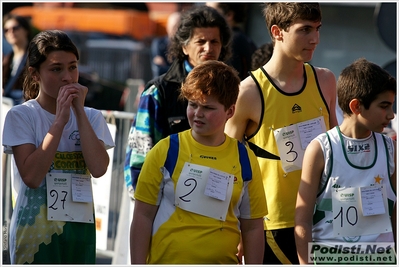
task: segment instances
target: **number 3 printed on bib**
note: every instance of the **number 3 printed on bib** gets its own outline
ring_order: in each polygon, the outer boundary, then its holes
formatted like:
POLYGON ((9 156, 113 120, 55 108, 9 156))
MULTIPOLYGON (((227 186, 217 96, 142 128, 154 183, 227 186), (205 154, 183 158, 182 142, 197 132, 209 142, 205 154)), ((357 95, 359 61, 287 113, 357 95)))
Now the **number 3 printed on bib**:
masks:
POLYGON ((318 135, 326 131, 326 128, 323 117, 318 117, 318 118, 299 123, 284 127, 274 130, 274 134, 283 170, 287 173, 298 170, 302 170, 302 165, 303 157, 305 150, 309 143, 318 135))

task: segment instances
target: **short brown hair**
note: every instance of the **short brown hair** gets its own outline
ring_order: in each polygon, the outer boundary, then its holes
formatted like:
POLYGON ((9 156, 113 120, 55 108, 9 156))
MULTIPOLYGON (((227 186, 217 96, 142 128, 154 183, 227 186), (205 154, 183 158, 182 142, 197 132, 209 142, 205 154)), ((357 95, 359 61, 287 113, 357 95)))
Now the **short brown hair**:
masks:
POLYGON ((281 29, 287 31, 294 21, 298 19, 306 20, 310 21, 317 22, 321 21, 321 11, 319 3, 309 3, 287 2, 279 2, 275 3, 266 3, 264 8, 263 13, 269 33, 273 42, 274 40, 271 31, 271 26, 276 25, 281 29))
POLYGON ((337 91, 338 103, 344 114, 353 114, 348 104, 354 99, 358 99, 363 106, 368 109, 373 101, 377 98, 379 94, 389 91, 396 94, 396 80, 388 72, 378 65, 369 61, 364 58, 359 58, 351 64, 343 69, 337 81, 337 91))
POLYGON ((194 100, 202 102, 204 100, 204 96, 212 96, 216 97, 219 103, 223 104, 226 110, 236 103, 239 90, 240 79, 236 70, 221 61, 209 60, 195 67, 188 75, 181 88, 180 98, 185 98, 188 100, 194 100))

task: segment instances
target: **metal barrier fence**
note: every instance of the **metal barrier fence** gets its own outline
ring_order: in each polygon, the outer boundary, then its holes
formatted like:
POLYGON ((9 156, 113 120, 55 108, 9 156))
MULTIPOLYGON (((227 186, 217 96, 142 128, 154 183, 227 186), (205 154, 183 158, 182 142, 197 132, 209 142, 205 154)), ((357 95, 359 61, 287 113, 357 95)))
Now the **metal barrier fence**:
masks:
MULTIPOLYGON (((128 225, 130 225, 131 217, 128 215, 132 212, 131 202, 125 185, 123 172, 124 168, 125 150, 130 126, 135 116, 135 112, 113 111, 101 110, 108 123, 116 126, 115 143, 115 147, 113 153, 110 188, 109 197, 108 227, 105 229, 107 238, 106 243, 103 249, 99 249, 97 244, 97 254, 99 258, 104 257, 112 260, 112 264, 118 264, 114 262, 121 264, 128 264, 128 244, 126 244, 129 233, 128 225), (121 241, 125 245, 124 249, 120 245, 121 241), (122 258, 119 249, 123 249, 122 258), (123 220, 120 222, 122 213, 123 220)), ((7 155, 2 153, 2 175, 3 179, 2 184, 2 232, 3 264, 9 263, 8 250, 8 228, 10 223, 12 211, 11 168, 11 155, 7 155)), ((2 114, 3 120, 7 110, 2 109, 2 114)), ((3 98, 3 106, 6 105, 3 98)), ((98 234, 97 235, 97 241, 99 241, 98 234)), ((2 131, 3 122, 0 130, 2 131)))
POLYGON ((130 201, 125 184, 124 177, 124 170, 125 150, 127 142, 129 130, 136 113, 131 112, 115 111, 107 111, 103 110, 102 112, 108 123, 114 124, 116 127, 115 144, 113 158, 109 204, 107 242, 105 251, 97 248, 97 255, 111 258, 113 262, 119 253, 118 249, 119 247, 117 243, 119 242, 117 235, 120 230, 123 237, 129 235, 129 230, 122 226, 120 226, 128 222, 119 222, 125 212, 129 212, 129 207, 126 208, 126 201, 130 201))
POLYGON ((125 83, 126 79, 142 79, 146 81, 150 80, 152 77, 151 62, 151 55, 149 46, 142 42, 138 42, 130 40, 88 40, 79 46, 85 56, 80 62, 80 64, 85 65, 96 72, 103 79, 116 82, 125 83))

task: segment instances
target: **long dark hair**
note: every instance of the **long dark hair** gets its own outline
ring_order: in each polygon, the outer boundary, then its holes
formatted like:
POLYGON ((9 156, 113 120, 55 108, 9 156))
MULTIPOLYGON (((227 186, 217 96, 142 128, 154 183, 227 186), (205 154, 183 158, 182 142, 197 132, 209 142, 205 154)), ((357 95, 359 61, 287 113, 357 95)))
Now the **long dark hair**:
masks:
POLYGON ((172 61, 177 58, 179 60, 183 60, 187 57, 183 52, 182 46, 189 44, 188 43, 192 37, 195 28, 201 28, 218 27, 220 31, 220 36, 222 45, 221 52, 219 56, 219 61, 227 61, 231 55, 230 45, 231 37, 231 31, 229 26, 223 16, 215 9, 204 5, 205 6, 196 6, 182 13, 180 23, 179 21, 175 35, 171 39, 171 43, 168 50, 168 60, 172 61))
POLYGON ((65 32, 58 30, 49 30, 47 31, 43 31, 37 34, 32 40, 29 44, 28 49, 28 55, 26 65, 24 84, 23 85, 24 99, 28 100, 36 98, 39 92, 39 85, 33 78, 31 74, 28 69, 31 67, 36 69, 36 71, 39 71, 40 66, 47 58, 50 53, 54 51, 64 51, 73 53, 79 61, 79 54, 77 48, 65 32))

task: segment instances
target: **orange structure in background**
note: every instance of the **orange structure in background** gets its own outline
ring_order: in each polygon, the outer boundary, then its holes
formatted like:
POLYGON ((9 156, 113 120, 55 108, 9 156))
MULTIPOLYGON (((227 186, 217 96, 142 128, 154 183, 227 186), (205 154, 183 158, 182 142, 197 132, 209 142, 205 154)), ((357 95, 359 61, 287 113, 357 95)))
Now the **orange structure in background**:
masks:
POLYGON ((31 23, 40 30, 58 29, 65 30, 87 32, 100 32, 108 34, 123 35, 131 37, 140 40, 155 34, 156 30, 156 25, 149 17, 149 13, 140 11, 132 10, 93 9, 84 8, 56 7, 52 8, 37 6, 16 7, 12 12, 13 13, 31 18, 31 23))
POLYGON ((71 5, 55 5, 49 6, 43 5, 23 6, 15 8, 11 12, 22 16, 29 17, 33 25, 40 30, 56 29, 73 31, 88 32, 98 32, 115 35, 128 36, 137 40, 141 40, 157 36, 166 35, 165 27, 168 16, 179 8, 177 3, 146 3, 149 11, 140 11, 132 9, 117 9, 95 8, 78 8, 71 5))
POLYGON ((166 30, 166 26, 169 15, 179 9, 178 5, 175 3, 163 3, 147 2, 146 4, 149 10, 150 19, 155 22, 156 26, 156 31, 155 35, 160 36, 166 35, 167 34, 166 30))

